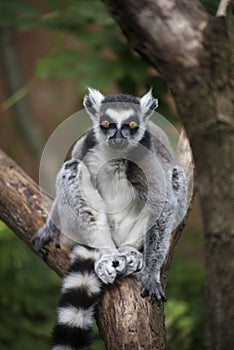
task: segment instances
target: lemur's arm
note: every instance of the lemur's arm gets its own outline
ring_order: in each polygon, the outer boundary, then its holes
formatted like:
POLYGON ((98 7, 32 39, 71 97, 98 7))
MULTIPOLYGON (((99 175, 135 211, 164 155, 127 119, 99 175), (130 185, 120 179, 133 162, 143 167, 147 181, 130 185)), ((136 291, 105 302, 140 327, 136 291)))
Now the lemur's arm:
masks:
POLYGON ((144 267, 138 274, 138 279, 142 282, 143 290, 142 296, 150 296, 152 303, 156 299, 160 304, 164 301, 166 301, 166 296, 161 285, 160 276, 161 268, 169 249, 171 235, 172 231, 176 228, 183 218, 186 212, 187 197, 186 182, 185 175, 183 169, 178 166, 173 168, 171 176, 171 187, 169 184, 165 204, 163 209, 159 217, 154 225, 150 227, 145 237, 144 252, 144 267))

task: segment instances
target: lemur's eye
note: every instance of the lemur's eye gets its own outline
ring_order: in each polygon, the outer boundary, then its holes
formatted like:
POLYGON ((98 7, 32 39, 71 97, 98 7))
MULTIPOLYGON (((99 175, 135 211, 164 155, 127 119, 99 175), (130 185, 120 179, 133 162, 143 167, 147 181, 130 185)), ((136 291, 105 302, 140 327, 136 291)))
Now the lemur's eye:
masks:
POLYGON ((132 129, 136 129, 138 126, 137 122, 133 121, 132 120, 129 124, 129 127, 132 129))
POLYGON ((106 120, 103 120, 101 123, 101 124, 104 128, 108 128, 110 126, 110 122, 106 120))

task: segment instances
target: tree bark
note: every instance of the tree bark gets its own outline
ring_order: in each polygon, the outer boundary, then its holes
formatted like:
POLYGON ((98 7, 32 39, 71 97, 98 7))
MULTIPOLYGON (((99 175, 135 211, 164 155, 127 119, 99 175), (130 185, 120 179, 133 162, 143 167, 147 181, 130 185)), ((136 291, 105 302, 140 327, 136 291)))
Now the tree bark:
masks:
MULTIPOLYGON (((138 282, 133 278, 128 277, 118 281, 110 287, 104 288, 102 296, 97 308, 96 319, 107 350, 133 349, 138 350, 165 349, 165 340, 166 336, 165 329, 163 308, 158 306, 156 302, 153 306, 150 304, 148 298, 141 298, 141 288, 138 282)), ((42 191, 42 192, 32 179, 26 175, 22 169, 2 151, 0 149, 0 217, 32 250, 31 239, 32 235, 44 224, 47 214, 43 204, 47 207, 51 207, 52 199, 42 191), (42 200, 41 195, 43 195, 43 203, 42 200)), ((65 274, 69 266, 69 249, 63 246, 59 249, 54 248, 53 244, 47 244, 48 256, 46 263, 61 276, 65 274)), ((178 151, 181 163, 185 168, 190 189, 187 203, 191 203, 193 190, 193 165, 190 148, 185 133, 182 132, 180 139, 178 151)), ((163 285, 166 286, 166 278, 175 247, 183 227, 182 223, 179 228, 173 233, 170 250, 163 268, 163 285)))
POLYGON ((97 324, 105 344, 107 350, 119 350, 123 349, 134 350, 138 350, 165 349, 165 345, 166 333, 165 329, 163 308, 158 306, 157 304, 151 305, 148 300, 141 297, 141 289, 138 282, 133 278, 129 277, 122 280, 116 281, 115 285, 105 289, 99 304, 97 316, 97 324))
POLYGON ((196 168, 197 179, 205 230, 205 252, 207 275, 207 326, 206 349, 234 349, 234 339, 233 335, 234 321, 234 295, 233 291, 234 271, 234 259, 233 255, 234 247, 234 223, 233 219, 234 197, 233 153, 234 143, 234 59, 233 49, 234 39, 233 33, 234 29, 233 16, 228 12, 228 16, 211 17, 196 0, 167 0, 163 1, 149 0, 103 0, 126 35, 131 46, 148 59, 153 66, 159 71, 171 89, 180 116, 191 144, 196 168))
MULTIPOLYGON (((47 212, 42 203, 42 193, 43 195, 43 200, 47 208, 52 206, 52 198, 41 190, 35 182, 11 159, 0 149, 0 220, 4 221, 13 232, 27 245, 32 249, 31 238, 45 222, 47 217, 47 212)), ((47 244, 48 254, 47 264, 62 277, 69 267, 69 257, 68 259, 69 250, 62 246, 60 250, 56 250, 52 244, 47 244)))

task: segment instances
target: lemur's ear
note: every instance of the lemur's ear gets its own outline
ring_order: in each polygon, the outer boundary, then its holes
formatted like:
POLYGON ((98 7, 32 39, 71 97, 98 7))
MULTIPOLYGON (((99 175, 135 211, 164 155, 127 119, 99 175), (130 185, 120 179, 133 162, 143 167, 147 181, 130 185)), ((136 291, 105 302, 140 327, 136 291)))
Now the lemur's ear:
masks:
POLYGON ((152 94, 152 88, 141 98, 140 99, 140 104, 144 119, 148 119, 153 113, 154 111, 158 106, 158 99, 155 99, 152 94))
POLYGON ((84 96, 83 104, 86 110, 89 114, 94 121, 97 117, 100 110, 101 104, 103 100, 105 97, 97 90, 92 88, 88 88, 89 94, 84 96))

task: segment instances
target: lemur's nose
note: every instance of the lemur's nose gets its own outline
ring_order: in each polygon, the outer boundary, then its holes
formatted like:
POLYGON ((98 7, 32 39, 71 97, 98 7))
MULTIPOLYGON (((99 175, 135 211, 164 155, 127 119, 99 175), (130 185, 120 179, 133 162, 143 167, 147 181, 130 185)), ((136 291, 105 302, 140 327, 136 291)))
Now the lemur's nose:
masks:
POLYGON ((115 139, 115 143, 120 143, 127 137, 123 136, 122 132, 121 134, 121 130, 117 128, 115 133, 111 138, 111 139, 115 139))

